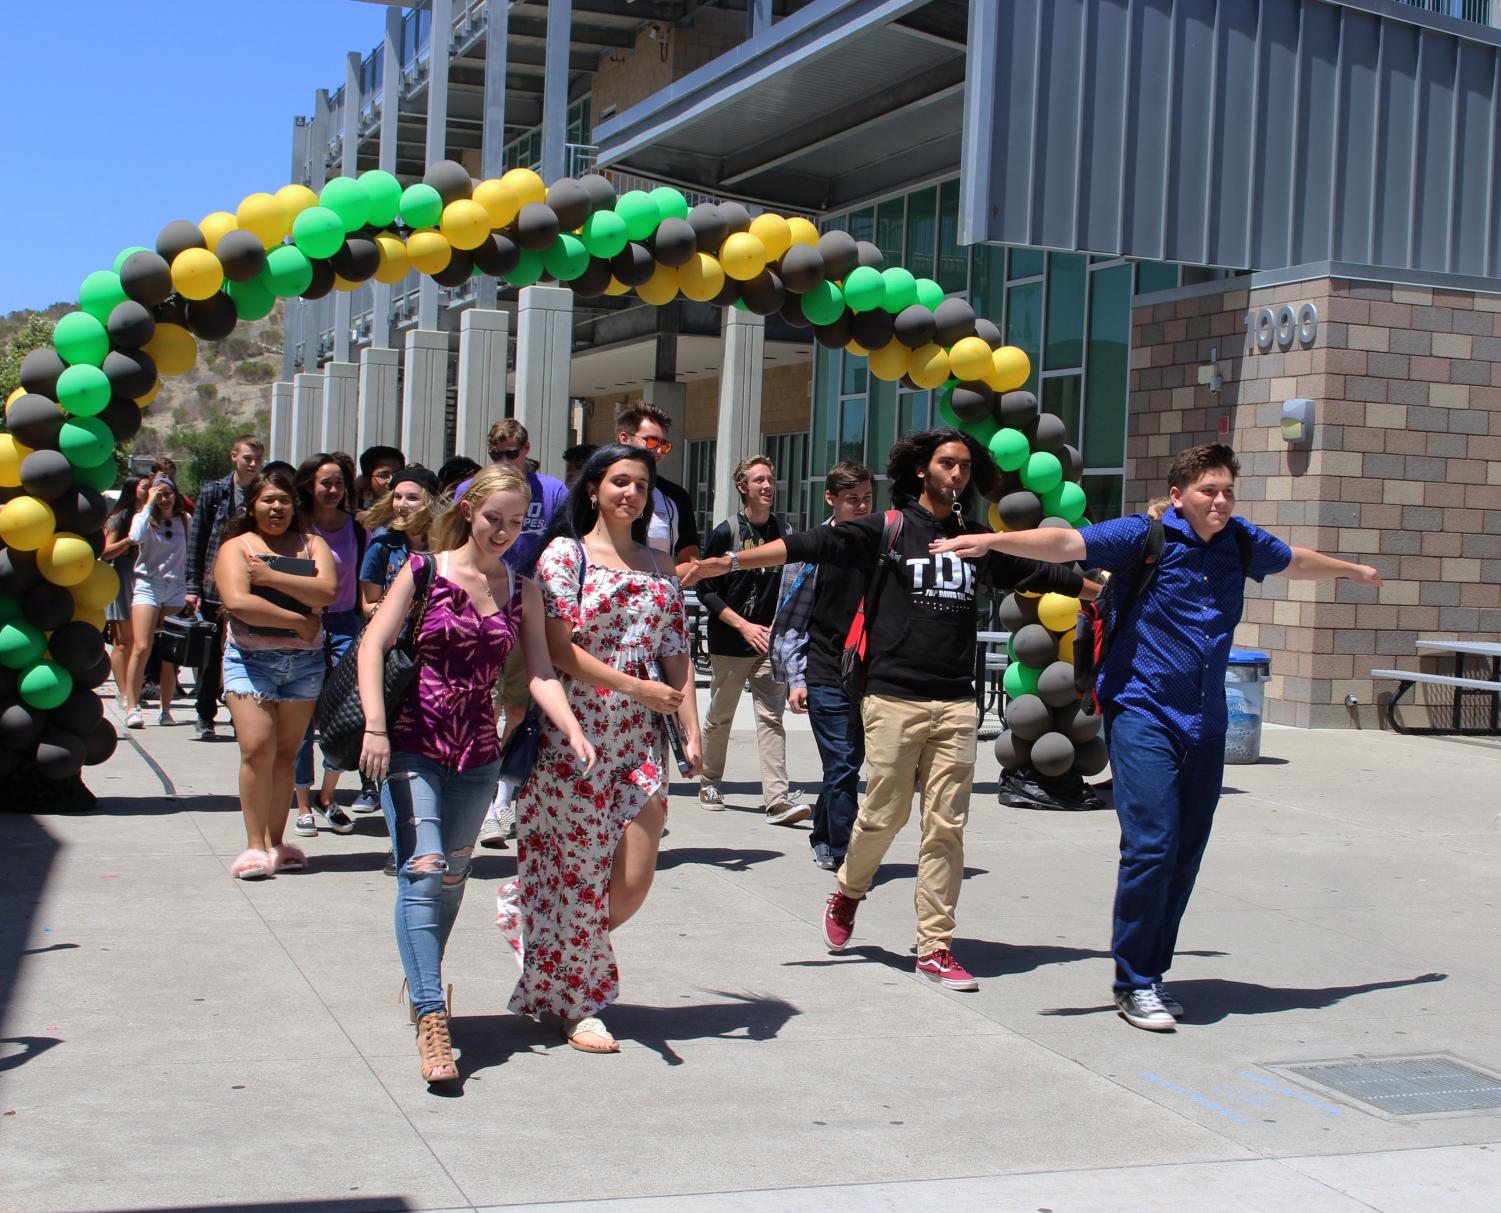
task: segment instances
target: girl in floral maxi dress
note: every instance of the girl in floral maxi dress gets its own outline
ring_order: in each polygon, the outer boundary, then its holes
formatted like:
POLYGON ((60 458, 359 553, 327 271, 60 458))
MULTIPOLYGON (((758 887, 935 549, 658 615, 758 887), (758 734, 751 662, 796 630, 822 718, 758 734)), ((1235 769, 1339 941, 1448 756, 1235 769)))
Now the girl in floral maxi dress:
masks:
POLYGON ((598 760, 592 774, 580 778, 557 730, 545 723, 533 775, 518 797, 518 887, 501 893, 501 921, 522 964, 522 975, 509 1007, 516 1013, 561 1015, 564 1040, 583 1052, 617 1052, 619 1047, 596 1015, 617 998, 619 977, 609 935, 642 905, 652 880, 665 814, 671 756, 662 716, 676 714, 691 775, 699 767, 699 731, 681 594, 671 563, 658 559, 645 542, 656 463, 648 452, 613 444, 592 455, 556 517, 534 573, 545 603, 550 652, 583 730, 596 744, 598 760), (648 662, 658 660, 665 683, 649 677, 648 662))

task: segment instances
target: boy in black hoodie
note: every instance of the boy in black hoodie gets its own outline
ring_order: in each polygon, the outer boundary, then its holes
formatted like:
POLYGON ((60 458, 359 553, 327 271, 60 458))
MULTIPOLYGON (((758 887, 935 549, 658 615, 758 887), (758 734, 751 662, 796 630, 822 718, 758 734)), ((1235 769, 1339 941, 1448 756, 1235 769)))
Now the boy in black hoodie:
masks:
MULTIPOLYGON (((1022 559, 963 560, 929 552, 931 543, 965 533, 988 531, 962 518, 972 485, 988 492, 1000 475, 986 448, 958 430, 940 427, 904 437, 893 446, 887 467, 893 505, 901 514, 902 528, 893 545, 898 557, 867 592, 867 619, 872 630, 867 650, 868 683, 860 705, 869 765, 867 786, 835 892, 828 900, 824 918, 825 941, 832 950, 842 949, 851 937, 856 909, 868 891, 887 848, 910 816, 912 798, 921 781, 921 837, 917 881, 917 973, 952 990, 975 990, 978 982, 953 957, 951 946, 963 868, 963 839, 976 757, 977 711, 972 677, 976 640, 976 574, 984 575, 997 587, 1079 594, 1085 583, 1074 569, 1022 559)), ((701 562, 692 577, 801 561, 860 569, 869 580, 879 558, 885 514, 879 511, 857 521, 816 528, 727 557, 701 562)))

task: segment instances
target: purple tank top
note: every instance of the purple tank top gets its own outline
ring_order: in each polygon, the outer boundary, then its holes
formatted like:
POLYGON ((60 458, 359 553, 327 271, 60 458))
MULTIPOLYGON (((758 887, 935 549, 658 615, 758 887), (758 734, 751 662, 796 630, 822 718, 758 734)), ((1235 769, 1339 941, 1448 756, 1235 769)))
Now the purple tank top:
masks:
MULTIPOLYGON (((419 669, 395 723, 389 727, 392 750, 419 754, 458 772, 499 760, 500 748, 491 693, 519 632, 521 613, 521 578, 514 576, 511 599, 493 614, 481 617, 464 589, 438 573, 433 579, 422 624, 414 641, 419 669)), ((409 561, 415 573, 430 556, 415 553, 409 561)))

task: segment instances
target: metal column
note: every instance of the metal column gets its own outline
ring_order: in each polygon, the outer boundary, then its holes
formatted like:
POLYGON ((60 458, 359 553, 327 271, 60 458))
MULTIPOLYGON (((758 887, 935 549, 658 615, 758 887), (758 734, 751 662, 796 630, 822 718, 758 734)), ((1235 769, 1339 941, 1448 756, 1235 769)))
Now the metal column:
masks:
MULTIPOLYGON (((425 152, 427 166, 446 158, 450 60, 452 43, 452 0, 431 0, 431 21, 425 152)), ((431 277, 422 276, 419 296, 418 329, 431 331, 438 330, 439 286, 431 277)))
POLYGON ((765 334, 765 317, 727 307, 724 312, 723 353, 715 458, 715 500, 720 514, 725 515, 739 499, 732 473, 740 460, 758 451, 761 445, 762 399, 765 334))

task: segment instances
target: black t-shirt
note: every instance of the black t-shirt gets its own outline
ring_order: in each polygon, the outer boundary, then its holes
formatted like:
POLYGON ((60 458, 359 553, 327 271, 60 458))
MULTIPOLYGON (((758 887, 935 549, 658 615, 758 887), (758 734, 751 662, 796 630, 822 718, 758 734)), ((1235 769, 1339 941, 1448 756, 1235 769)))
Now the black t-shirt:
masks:
MULTIPOLYGON (((701 582, 698 595, 708 613, 708 648, 710 653, 725 656, 752 656, 756 654, 736 630, 720 620, 719 615, 727 608, 751 622, 769 627, 775 616, 781 571, 776 567, 759 570, 739 570, 701 582)), ((705 558, 758 546, 782 538, 785 531, 774 515, 760 525, 752 523, 741 513, 734 519, 719 523, 711 533, 703 552, 705 558)))
POLYGON ((864 589, 863 578, 832 567, 819 570, 814 588, 814 602, 807 632, 805 681, 809 685, 836 687, 842 686, 842 651, 864 589))

